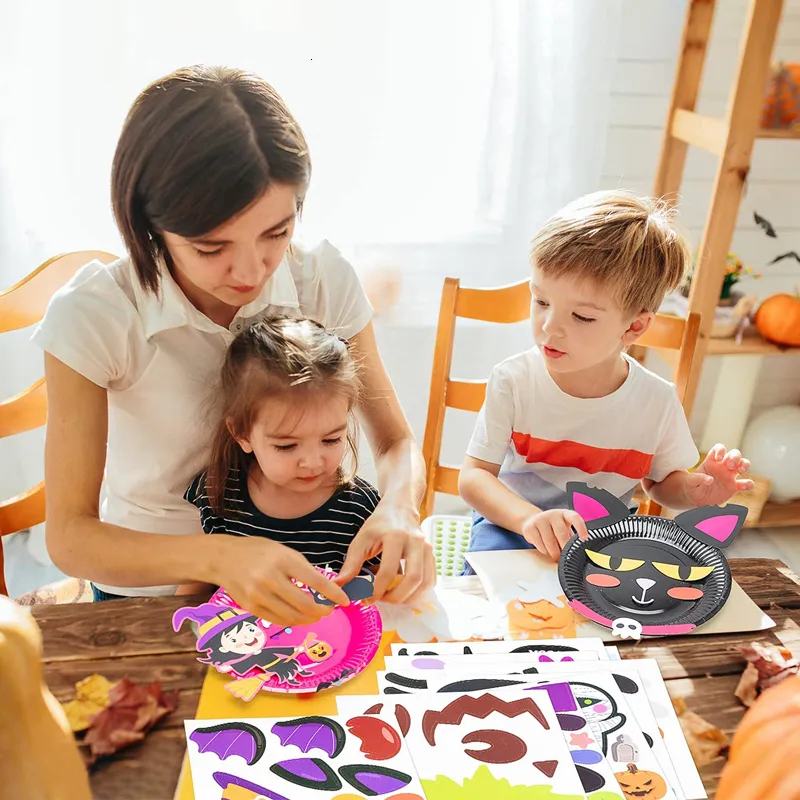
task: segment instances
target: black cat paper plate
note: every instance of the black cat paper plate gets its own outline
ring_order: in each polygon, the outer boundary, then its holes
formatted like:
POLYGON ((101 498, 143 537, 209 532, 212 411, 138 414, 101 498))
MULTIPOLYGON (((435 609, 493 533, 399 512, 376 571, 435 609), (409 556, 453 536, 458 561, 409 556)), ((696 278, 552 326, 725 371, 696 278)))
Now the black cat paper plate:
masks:
POLYGON ((683 512, 674 519, 631 514, 627 506, 610 493, 581 483, 568 483, 567 490, 571 508, 585 520, 589 534, 588 541, 581 541, 576 534, 563 549, 559 563, 559 579, 570 606, 585 618, 611 629, 614 634, 625 638, 685 634, 712 618, 723 607, 730 593, 732 581, 729 565, 722 551, 729 546, 741 530, 747 515, 747 507, 729 504, 723 507, 702 507, 683 512))

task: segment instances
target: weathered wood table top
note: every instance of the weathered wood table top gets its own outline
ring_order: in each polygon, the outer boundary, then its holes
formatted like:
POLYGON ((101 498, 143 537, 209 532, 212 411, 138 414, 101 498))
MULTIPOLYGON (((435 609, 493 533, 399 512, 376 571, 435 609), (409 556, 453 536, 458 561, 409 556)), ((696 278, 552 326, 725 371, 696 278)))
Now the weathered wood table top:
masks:
MULTIPOLYGON (((179 690, 179 707, 148 734, 144 741, 96 764, 90 778, 95 800, 172 800, 186 747, 183 721, 194 717, 206 668, 196 661, 195 638, 189 630, 175 635, 170 624, 174 610, 206 598, 164 597, 33 607, 33 613, 43 633, 45 679, 59 701, 73 698, 75 683, 93 673, 101 673, 113 681, 126 677, 138 682, 159 681, 164 690, 179 690)), ((649 657, 657 659, 672 696, 684 698, 690 709, 731 734, 745 710, 732 694, 745 665, 735 646, 753 641, 785 645, 800 654, 800 581, 781 561, 768 559, 730 559, 733 576, 749 596, 776 621, 775 629, 754 633, 675 637, 619 645, 624 658, 649 657)), ((481 593, 480 583, 475 577, 446 579, 443 585, 475 594, 481 593)), ((722 759, 700 770, 710 798, 714 795, 722 759)))

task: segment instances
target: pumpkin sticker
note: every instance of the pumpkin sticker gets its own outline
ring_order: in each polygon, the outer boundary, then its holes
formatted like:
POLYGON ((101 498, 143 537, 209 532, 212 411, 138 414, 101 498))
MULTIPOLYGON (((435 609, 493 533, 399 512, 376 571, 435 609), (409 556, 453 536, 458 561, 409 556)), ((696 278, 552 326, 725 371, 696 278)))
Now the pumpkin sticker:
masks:
POLYGON ((665 797, 667 790, 666 782, 662 776, 650 770, 639 770, 634 763, 629 763, 625 771, 614 773, 625 797, 630 800, 636 800, 640 798, 646 798, 646 800, 659 800, 665 797))
POLYGON ((532 602, 527 602, 521 598, 516 598, 507 603, 508 627, 513 639, 576 638, 576 624, 575 613, 566 603, 565 595, 560 595, 554 603, 546 599, 538 599, 532 602))

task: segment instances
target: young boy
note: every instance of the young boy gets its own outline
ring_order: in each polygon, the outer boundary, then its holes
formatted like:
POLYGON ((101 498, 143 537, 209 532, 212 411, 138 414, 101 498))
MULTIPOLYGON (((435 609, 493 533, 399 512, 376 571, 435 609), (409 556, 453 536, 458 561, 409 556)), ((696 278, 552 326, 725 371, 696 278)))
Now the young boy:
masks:
POLYGON ((579 198, 550 219, 531 243, 532 289, 531 319, 536 347, 499 363, 490 374, 485 402, 469 445, 459 481, 460 494, 475 510, 470 551, 536 548, 556 560, 574 528, 582 537, 588 536, 582 517, 568 509, 565 486, 571 480, 608 490, 629 504, 639 481, 653 500, 674 510, 726 503, 737 491, 752 489, 753 481, 741 477, 750 467, 739 451, 716 445, 696 471, 689 473, 699 457, 673 385, 642 367, 624 351, 647 331, 664 296, 681 284, 690 255, 686 241, 672 228, 669 211, 662 203, 624 191, 605 191, 579 198))

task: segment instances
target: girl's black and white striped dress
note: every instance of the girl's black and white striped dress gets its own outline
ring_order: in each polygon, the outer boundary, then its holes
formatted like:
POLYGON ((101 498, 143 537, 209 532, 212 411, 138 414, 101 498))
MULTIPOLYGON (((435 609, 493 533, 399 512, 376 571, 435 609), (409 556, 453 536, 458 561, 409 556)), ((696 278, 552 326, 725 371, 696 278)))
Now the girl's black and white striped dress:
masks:
MULTIPOLYGON (((205 471, 196 477, 185 493, 184 498, 199 509, 202 528, 206 533, 264 537, 299 551, 314 565, 339 571, 343 565, 349 544, 376 507, 380 498, 376 489, 359 477, 340 487, 327 502, 307 515, 292 519, 277 518, 266 515, 253 504, 247 487, 246 472, 232 469, 225 491, 225 511, 223 516, 215 514, 207 495, 205 471)), ((366 561, 366 565, 379 565, 380 557, 366 561)))

